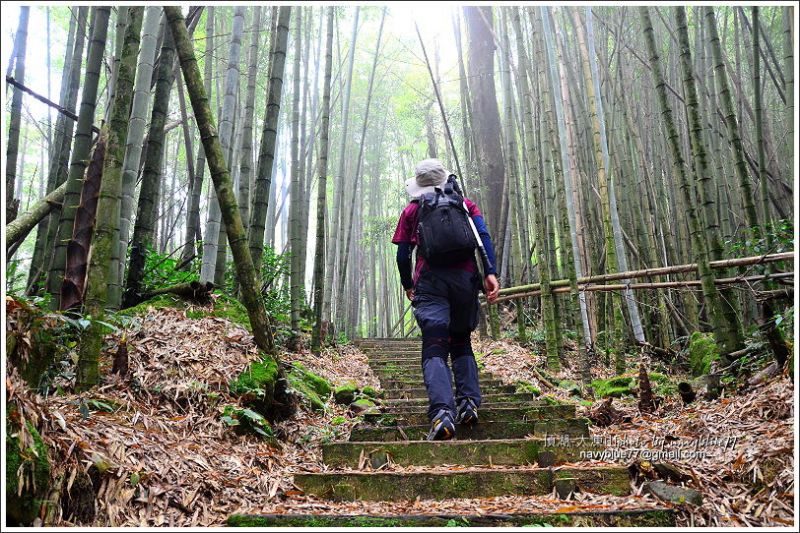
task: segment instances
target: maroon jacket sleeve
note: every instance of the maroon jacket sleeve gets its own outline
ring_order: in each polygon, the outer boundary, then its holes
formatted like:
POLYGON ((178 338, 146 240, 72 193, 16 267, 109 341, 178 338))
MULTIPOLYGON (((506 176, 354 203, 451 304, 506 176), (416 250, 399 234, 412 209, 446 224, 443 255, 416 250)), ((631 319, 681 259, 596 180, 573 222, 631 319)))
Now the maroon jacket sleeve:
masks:
POLYGON ((416 228, 418 204, 415 202, 409 204, 403 211, 399 220, 392 239, 392 244, 399 244, 404 243, 416 245, 416 228))

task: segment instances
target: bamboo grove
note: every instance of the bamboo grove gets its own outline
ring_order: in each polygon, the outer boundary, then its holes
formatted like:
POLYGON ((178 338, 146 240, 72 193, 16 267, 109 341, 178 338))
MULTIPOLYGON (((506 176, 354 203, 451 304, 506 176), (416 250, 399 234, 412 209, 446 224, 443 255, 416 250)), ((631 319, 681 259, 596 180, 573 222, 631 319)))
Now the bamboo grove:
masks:
POLYGON ((724 355, 741 352, 746 331, 774 313, 769 295, 778 292, 790 261, 751 265, 724 260, 793 250, 795 13, 791 7, 441 7, 347 6, 211 6, 187 8, 150 6, 22 7, 9 27, 13 39, 6 75, 6 291, 36 298, 53 309, 80 313, 90 321, 81 341, 78 380, 84 387, 96 383, 105 314, 138 304, 156 291, 172 287, 208 287, 244 303, 257 343, 264 352, 301 347, 310 335, 312 347, 355 337, 414 335, 414 319, 397 277, 391 234, 407 199, 403 185, 418 160, 434 156, 459 175, 467 196, 480 204, 497 249, 502 303, 484 307, 483 334, 541 338, 550 368, 578 364, 588 381, 588 366, 599 362, 620 373, 631 365, 630 346, 644 345, 667 351, 675 339, 699 330, 712 332, 724 355), (619 283, 586 290, 586 281, 599 277, 619 283), (618 274, 646 270, 638 279, 618 274))

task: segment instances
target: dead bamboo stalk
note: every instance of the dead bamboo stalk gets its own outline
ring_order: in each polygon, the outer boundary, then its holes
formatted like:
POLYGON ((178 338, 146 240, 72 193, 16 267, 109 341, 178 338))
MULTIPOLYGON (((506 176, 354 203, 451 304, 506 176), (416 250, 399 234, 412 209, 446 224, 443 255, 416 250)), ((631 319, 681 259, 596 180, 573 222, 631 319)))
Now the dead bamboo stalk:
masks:
MULTIPOLYGON (((657 282, 650 283, 597 285, 583 284, 579 287, 579 291, 592 292, 602 292, 621 291, 626 289, 639 290, 647 290, 669 288, 676 288, 699 287, 702 283, 698 280, 689 280, 685 281, 657 282)), ((794 272, 779 272, 779 273, 759 275, 744 277, 720 278, 715 280, 715 285, 732 285, 742 283, 748 283, 767 280, 773 280, 794 277, 794 272)), ((541 290, 534 290, 529 292, 517 293, 499 297, 493 304, 530 297, 541 296, 541 290)), ((553 289, 552 293, 568 293, 571 288, 560 286, 553 289)), ((481 300, 481 305, 486 305, 486 301, 481 300)))
MULTIPOLYGON (((584 277, 578 278, 578 284, 585 284, 626 279, 631 279, 697 271, 697 264, 678 265, 607 274, 584 277)), ((725 269, 758 264, 763 264, 794 259, 794 252, 786 252, 784 253, 770 254, 714 261, 709 263, 712 269, 725 269)), ((530 292, 540 290, 540 284, 536 283, 501 289, 499 294, 500 298, 514 294, 520 298, 523 293, 529 295, 530 292)), ((551 288, 568 287, 570 280, 563 279, 551 281, 551 288)))
MULTIPOLYGON (((61 106, 49 99, 37 93, 17 80, 10 76, 6 76, 6 82, 11 85, 30 95, 41 102, 50 107, 74 121, 77 121, 78 118, 76 114, 61 106)), ((99 127, 92 125, 92 131, 95 133, 99 133, 99 127)))

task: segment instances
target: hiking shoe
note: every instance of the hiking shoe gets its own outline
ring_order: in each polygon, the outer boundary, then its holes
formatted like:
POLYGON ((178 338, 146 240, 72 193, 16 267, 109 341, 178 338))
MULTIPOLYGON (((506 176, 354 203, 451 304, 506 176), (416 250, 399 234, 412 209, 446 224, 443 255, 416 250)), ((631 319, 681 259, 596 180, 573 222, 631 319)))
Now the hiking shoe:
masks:
POLYGON ((431 429, 427 437, 427 441, 448 440, 453 438, 455 434, 455 426, 449 412, 443 409, 442 408, 436 415, 431 425, 431 429))
POLYGON ((456 417, 456 423, 467 426, 475 426, 478 422, 478 418, 477 407, 471 398, 464 398, 459 404, 456 417))

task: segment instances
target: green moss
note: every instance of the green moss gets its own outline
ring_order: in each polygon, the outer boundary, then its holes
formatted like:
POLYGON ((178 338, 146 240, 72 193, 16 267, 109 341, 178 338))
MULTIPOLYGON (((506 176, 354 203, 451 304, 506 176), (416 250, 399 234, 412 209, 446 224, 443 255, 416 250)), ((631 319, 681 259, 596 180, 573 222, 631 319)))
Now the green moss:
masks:
POLYGON ((357 527, 474 527, 498 526, 513 527, 554 527, 571 525, 577 527, 596 527, 600 526, 623 527, 645 526, 654 527, 675 527, 675 514, 674 510, 648 509, 649 510, 568 512, 555 513, 472 516, 456 515, 408 515, 400 517, 380 516, 286 514, 257 515, 231 515, 225 523, 230 527, 270 527, 274 528, 303 527, 332 528, 357 527))
POLYGON ((215 301, 213 310, 210 314, 215 317, 225 319, 244 327, 249 330, 250 326, 249 316, 245 307, 239 300, 223 295, 215 301))
POLYGON ((362 388, 361 393, 366 397, 374 399, 383 397, 383 392, 376 389, 370 386, 362 388))
POLYGON ((715 342, 712 334, 695 331, 690 335, 688 347, 690 367, 693 375, 698 376, 704 375, 709 373, 712 362, 719 359, 719 350, 715 342))
POLYGON ((232 515, 226 520, 226 525, 230 527, 315 527, 319 528, 338 527, 397 527, 406 525, 403 520, 387 517, 353 516, 322 516, 316 517, 307 515, 294 517, 290 515, 277 516, 262 516, 232 515))
POLYGON ((294 367, 286 375, 286 380, 290 389, 294 391, 308 406, 315 410, 325 411, 325 403, 322 399, 317 391, 306 379, 306 374, 296 367, 294 367))
POLYGON ((359 398, 353 402, 350 406, 352 412, 358 415, 368 415, 380 412, 379 411, 377 405, 372 401, 366 398, 359 398))
POLYGON ((194 319, 200 319, 209 316, 208 312, 201 309, 187 309, 186 314, 187 318, 194 319))
POLYGON ((269 523, 265 518, 257 516, 241 515, 233 514, 226 521, 226 525, 230 527, 268 527, 269 523))
POLYGON ((480 371, 485 369, 485 363, 483 360, 484 354, 481 352, 477 352, 473 354, 476 361, 476 364, 480 371))
POLYGON ((537 387, 526 381, 520 380, 515 383, 516 391, 520 393, 528 393, 532 394, 537 397, 541 395, 541 390, 537 387))
POLYGON ((558 386, 569 391, 570 395, 575 396, 581 396, 581 388, 578 384, 573 381, 567 380, 562 380, 558 382, 558 386))
POLYGON ((395 375, 400 373, 400 368, 397 364, 392 362, 387 362, 389 363, 384 364, 382 368, 383 372, 388 375, 395 375))
POLYGON ((22 301, 19 307, 13 311, 13 326, 7 329, 6 348, 10 363, 17 368, 19 374, 26 382, 30 388, 43 391, 47 389, 53 377, 60 369, 57 363, 67 358, 67 352, 76 345, 77 332, 76 321, 65 317, 59 313, 47 313, 22 301), (25 340, 20 343, 20 337, 25 340))
POLYGON ((180 298, 174 295, 168 294, 163 294, 140 303, 132 307, 118 311, 116 314, 126 316, 136 316, 146 314, 149 308, 159 309, 170 308, 181 308, 185 307, 185 302, 180 298))
POLYGON ((191 319, 200 319, 208 317, 213 317, 227 320, 250 330, 249 316, 246 309, 240 301, 226 295, 222 295, 216 299, 212 307, 194 307, 186 310, 186 316, 191 319))
POLYGON ((664 374, 656 372, 652 372, 648 374, 656 396, 672 396, 678 393, 678 389, 676 383, 668 376, 664 374))
POLYGON ((566 514, 554 514, 533 518, 528 521, 520 527, 558 527, 568 525, 572 522, 572 517, 566 514))
POLYGON ((254 399, 261 400, 272 398, 275 388, 276 381, 278 376, 278 365, 275 359, 263 355, 261 359, 252 363, 230 383, 229 388, 232 394, 240 396, 250 396, 254 399))
POLYGON ((357 394, 358 390, 355 384, 351 383, 346 384, 338 387, 334 390, 334 398, 336 403, 343 405, 348 405, 354 401, 357 394))
POLYGON ((595 393, 596 398, 612 397, 617 398, 633 394, 634 380, 633 376, 618 376, 610 379, 599 379, 592 381, 591 386, 595 393))
POLYGON ((376 426, 383 427, 392 427, 397 426, 398 422, 397 416, 390 414, 381 414, 375 418, 374 423, 376 426))
POLYGON ((556 398, 551 395, 545 395, 540 398, 545 404, 550 405, 556 406, 557 405, 562 405, 562 402, 560 401, 556 398))
POLYGON ((330 383, 320 376, 308 370, 300 362, 292 362, 293 372, 296 372, 316 393, 322 397, 326 397, 330 395, 332 389, 330 383))
POLYGON ((347 418, 346 418, 342 416, 337 416, 332 419, 330 423, 335 426, 344 424, 347 422, 347 418))
POLYGON ((6 417, 6 516, 9 525, 29 526, 37 516, 43 500, 49 491, 50 483, 50 465, 47 447, 36 428, 30 421, 26 421, 26 429, 32 440, 32 445, 22 449, 17 429, 11 421, 15 416, 16 408, 10 405, 6 417), (19 480, 20 474, 27 480, 20 496, 19 480))

